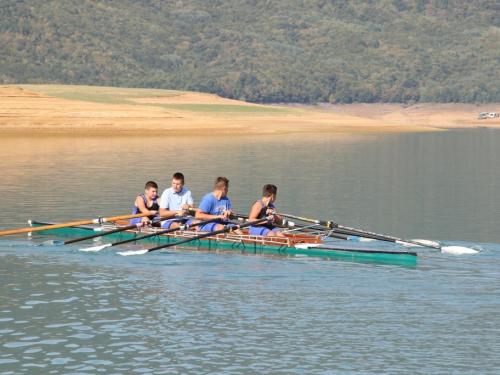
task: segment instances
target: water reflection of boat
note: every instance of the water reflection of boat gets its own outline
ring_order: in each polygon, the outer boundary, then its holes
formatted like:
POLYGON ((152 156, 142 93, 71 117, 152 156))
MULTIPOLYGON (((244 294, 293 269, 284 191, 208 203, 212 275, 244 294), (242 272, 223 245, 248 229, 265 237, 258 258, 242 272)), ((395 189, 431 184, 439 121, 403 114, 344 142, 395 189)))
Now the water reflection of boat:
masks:
MULTIPOLYGON (((179 246, 171 247, 167 249, 179 249, 181 246, 211 251, 216 250, 233 250, 253 254, 278 254, 288 256, 316 257, 357 262, 368 262, 394 264, 405 266, 412 266, 417 264, 417 254, 411 251, 398 249, 380 248, 381 244, 376 247, 360 247, 346 241, 332 240, 327 236, 331 233, 326 230, 308 234, 298 233, 286 233, 284 237, 274 237, 251 235, 246 231, 241 235, 230 233, 225 233, 186 242, 179 246)), ((67 237, 83 236, 101 231, 110 231, 128 225, 128 222, 118 222, 112 223, 105 223, 101 225, 84 225, 72 227, 53 229, 44 231, 45 235, 57 236, 58 238, 67 237)), ((199 236, 202 232, 191 230, 180 230, 166 234, 158 234, 147 240, 162 244, 173 243, 199 236)), ((140 229, 128 230, 112 234, 104 237, 124 240, 158 232, 163 228, 144 227, 140 229)), ((30 221, 34 227, 56 224, 36 221, 30 221)), ((140 244, 145 242, 136 242, 140 244)))

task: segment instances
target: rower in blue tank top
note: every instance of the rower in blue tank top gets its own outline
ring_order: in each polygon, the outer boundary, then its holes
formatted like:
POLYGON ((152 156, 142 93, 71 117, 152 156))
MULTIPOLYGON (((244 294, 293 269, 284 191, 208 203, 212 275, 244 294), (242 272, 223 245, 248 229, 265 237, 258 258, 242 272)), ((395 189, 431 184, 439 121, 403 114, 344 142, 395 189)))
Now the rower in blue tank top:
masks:
MULTIPOLYGON (((263 187, 263 197, 253 204, 249 217, 249 221, 255 221, 267 217, 272 218, 274 223, 281 225, 283 221, 282 217, 277 212, 276 208, 273 203, 276 199, 277 193, 277 186, 270 184, 268 184, 263 187)), ((272 223, 264 222, 264 223, 249 227, 250 234, 252 235, 275 236, 284 237, 284 234, 276 227, 272 223)))
MULTIPOLYGON (((233 212, 231 204, 227 196, 229 185, 229 180, 224 177, 217 177, 214 187, 214 191, 208 194, 203 197, 197 210, 195 217, 197 220, 204 221, 214 219, 218 219, 217 222, 206 224, 199 227, 199 230, 209 232, 215 231, 223 229, 225 225, 230 225, 234 226, 234 224, 229 222, 228 220, 233 212)), ((240 229, 236 229, 232 232, 238 234, 244 234, 240 229)))
POLYGON ((142 221, 146 221, 153 220, 155 216, 158 212, 160 208, 160 203, 161 201, 157 194, 158 189, 158 185, 152 181, 148 181, 145 186, 145 193, 138 196, 135 201, 135 205, 132 214, 143 213, 151 214, 141 218, 134 218, 130 220, 130 224, 137 224, 142 221))

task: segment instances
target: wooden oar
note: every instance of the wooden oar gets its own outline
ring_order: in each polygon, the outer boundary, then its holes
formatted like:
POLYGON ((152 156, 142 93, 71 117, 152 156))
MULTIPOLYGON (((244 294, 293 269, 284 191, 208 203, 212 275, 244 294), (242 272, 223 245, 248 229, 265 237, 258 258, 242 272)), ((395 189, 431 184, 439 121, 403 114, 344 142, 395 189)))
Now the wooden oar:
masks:
POLYGON ((213 219, 204 221, 181 226, 179 227, 171 228, 159 231, 156 231, 153 233, 125 240, 94 247, 84 248, 78 249, 81 251, 92 251, 94 252, 99 251, 107 247, 110 247, 130 242, 133 242, 160 235, 172 232, 184 230, 194 227, 207 224, 213 222, 217 221, 219 219, 213 219))
POLYGON ((349 227, 345 226, 329 221, 325 221, 296 216, 294 215, 280 213, 282 216, 295 219, 313 223, 324 226, 330 229, 335 229, 337 228, 347 230, 351 232, 356 233, 360 236, 370 236, 377 239, 388 242, 402 242, 430 248, 434 248, 442 251, 456 254, 471 253, 477 253, 477 251, 470 248, 459 246, 445 246, 443 247, 431 241, 425 240, 409 240, 385 235, 349 227))
POLYGON ((141 214, 126 215, 107 218, 101 218, 89 220, 74 222, 65 223, 50 225, 39 227, 32 227, 8 231, 0 232, 0 236, 23 233, 46 230, 62 228, 82 225, 93 224, 98 224, 106 222, 119 220, 126 219, 137 218, 147 216, 151 215, 150 214, 139 213, 141 214))
POLYGON ((268 218, 264 218, 252 222, 248 222, 241 224, 237 224, 233 226, 226 226, 222 229, 213 232, 209 232, 182 240, 158 246, 148 249, 132 251, 127 251, 117 253, 125 256, 130 255, 138 255, 147 253, 166 248, 201 239, 219 234, 231 232, 235 229, 240 229, 249 226, 258 224, 267 221, 272 221, 268 218))
POLYGON ((95 234, 83 237, 76 239, 66 241, 50 240, 44 241, 37 246, 47 246, 54 245, 56 246, 69 244, 86 240, 116 233, 131 229, 138 228, 143 226, 161 222, 167 220, 172 219, 177 216, 177 214, 174 214, 163 217, 160 217, 156 219, 142 222, 136 224, 130 225, 107 231, 100 232, 95 234))

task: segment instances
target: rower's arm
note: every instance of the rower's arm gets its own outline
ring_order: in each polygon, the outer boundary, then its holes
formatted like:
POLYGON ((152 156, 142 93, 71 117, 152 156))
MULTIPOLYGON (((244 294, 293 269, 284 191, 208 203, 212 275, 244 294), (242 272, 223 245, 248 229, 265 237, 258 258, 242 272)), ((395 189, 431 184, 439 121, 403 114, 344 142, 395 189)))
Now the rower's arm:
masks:
POLYGON ((283 223, 283 219, 281 215, 277 212, 276 208, 274 208, 274 215, 272 215, 276 224, 278 225, 282 225, 283 223))
POLYGON ((219 219, 222 217, 219 215, 208 214, 198 208, 195 215, 195 219, 201 220, 204 221, 214 219, 219 219))
POLYGON ((149 210, 144 203, 144 201, 141 196, 138 196, 135 203, 138 208, 139 208, 140 212, 146 214, 150 214, 147 216, 154 215, 158 212, 154 210, 153 211, 149 210))
POLYGON ((176 215, 179 217, 183 217, 187 215, 187 214, 185 211, 181 210, 169 210, 165 208, 160 208, 160 216, 170 216, 175 214, 176 215))

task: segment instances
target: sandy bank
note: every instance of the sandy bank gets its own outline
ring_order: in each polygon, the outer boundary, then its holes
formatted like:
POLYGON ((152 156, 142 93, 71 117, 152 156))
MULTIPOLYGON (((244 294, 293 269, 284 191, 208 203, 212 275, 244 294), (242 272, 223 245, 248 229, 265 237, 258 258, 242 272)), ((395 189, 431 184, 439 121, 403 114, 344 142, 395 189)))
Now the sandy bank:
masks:
POLYGON ((0 86, 0 133, 25 135, 44 134, 153 135, 158 134, 183 136, 204 135, 271 134, 331 132, 407 132, 436 130, 442 128, 500 127, 500 119, 476 120, 480 111, 500 111, 500 105, 485 105, 481 106, 457 104, 401 106, 396 104, 359 104, 335 106, 331 105, 306 106, 276 105, 271 106, 247 103, 223 98, 210 94, 148 89, 133 89, 79 86, 33 85, 0 86))

